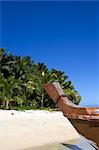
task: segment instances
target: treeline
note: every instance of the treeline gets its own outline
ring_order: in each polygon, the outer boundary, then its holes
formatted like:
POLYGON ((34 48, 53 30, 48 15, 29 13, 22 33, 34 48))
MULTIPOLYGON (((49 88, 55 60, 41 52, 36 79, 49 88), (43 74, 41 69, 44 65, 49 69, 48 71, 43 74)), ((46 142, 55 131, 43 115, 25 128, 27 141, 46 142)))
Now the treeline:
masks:
POLYGON ((67 96, 73 103, 78 104, 80 103, 81 98, 77 91, 75 89, 71 81, 68 80, 68 76, 62 71, 57 71, 59 70, 53 69, 49 70, 45 64, 43 63, 35 63, 34 60, 33 62, 29 56, 22 57, 20 56, 13 56, 12 54, 8 54, 2 47, 0 50, 0 108, 7 109, 14 109, 24 107, 27 109, 30 108, 41 108, 46 107, 55 108, 55 106, 53 102, 47 94, 43 88, 43 84, 45 83, 52 82, 59 82, 61 85, 64 91, 67 96))

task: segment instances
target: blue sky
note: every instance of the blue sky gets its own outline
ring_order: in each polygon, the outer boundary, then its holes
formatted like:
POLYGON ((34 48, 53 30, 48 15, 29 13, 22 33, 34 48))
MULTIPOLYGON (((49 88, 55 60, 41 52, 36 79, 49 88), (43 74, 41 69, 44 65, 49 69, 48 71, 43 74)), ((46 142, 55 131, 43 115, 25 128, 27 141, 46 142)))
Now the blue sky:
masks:
POLYGON ((64 71, 69 77, 69 78, 73 83, 76 89, 83 98, 81 105, 99 105, 99 60, 98 62, 99 56, 98 50, 99 46, 98 39, 99 34, 98 25, 99 22, 98 17, 99 12, 98 9, 99 3, 94 1, 88 1, 90 2, 85 1, 81 2, 81 1, 74 2, 62 1, 64 2, 58 1, 54 2, 54 1, 47 2, 47 1, 42 2, 36 1, 38 2, 30 1, 2 1, 1 6, 1 26, 2 34, 1 47, 5 47, 10 52, 15 55, 19 55, 23 56, 27 55, 31 56, 33 60, 43 62, 46 64, 49 69, 54 68, 64 71))

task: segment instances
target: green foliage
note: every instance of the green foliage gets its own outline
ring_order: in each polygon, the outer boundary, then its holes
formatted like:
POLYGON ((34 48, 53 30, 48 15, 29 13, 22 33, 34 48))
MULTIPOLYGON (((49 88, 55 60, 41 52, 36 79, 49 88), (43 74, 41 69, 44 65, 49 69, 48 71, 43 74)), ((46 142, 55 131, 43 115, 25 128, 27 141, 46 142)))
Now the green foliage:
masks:
POLYGON ((50 83, 55 82, 59 82, 61 85, 64 91, 69 99, 76 104, 80 104, 79 103, 81 99, 80 95, 75 90, 75 89, 71 81, 68 80, 68 77, 64 72, 53 69, 49 70, 45 64, 40 62, 36 63, 33 61, 30 60, 32 59, 28 56, 23 57, 19 56, 14 56, 6 52, 5 49, 0 49, 0 107, 6 109, 15 109, 19 110, 32 109, 55 108, 55 104, 53 102, 47 94, 43 88, 43 84, 48 82, 50 83))

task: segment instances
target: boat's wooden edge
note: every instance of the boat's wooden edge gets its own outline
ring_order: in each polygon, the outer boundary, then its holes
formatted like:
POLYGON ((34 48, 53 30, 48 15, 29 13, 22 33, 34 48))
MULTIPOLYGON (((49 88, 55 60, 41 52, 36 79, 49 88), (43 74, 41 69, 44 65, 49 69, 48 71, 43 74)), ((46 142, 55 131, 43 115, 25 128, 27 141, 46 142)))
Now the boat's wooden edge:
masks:
POLYGON ((57 105, 61 111, 62 111, 64 116, 68 118, 71 123, 72 123, 76 130, 87 138, 92 140, 96 142, 99 147, 99 144, 98 137, 96 137, 96 134, 98 134, 99 128, 99 106, 98 108, 94 107, 84 107, 78 106, 74 104, 71 102, 70 101, 66 96, 64 98, 64 94, 62 89, 59 84, 60 83, 48 83, 50 84, 46 84, 45 83, 44 88, 49 95, 57 105), (84 126, 82 126, 83 124, 88 126, 89 131, 91 131, 90 128, 91 130, 92 128, 92 132, 94 127, 95 131, 91 136, 90 132, 89 133, 85 127, 85 131, 84 128, 84 126))
POLYGON ((49 95, 53 100, 56 104, 57 103, 57 104, 61 111, 63 111, 63 114, 68 117, 75 118, 90 120, 99 120, 99 107, 95 108, 97 107, 84 107, 78 106, 72 103, 67 97, 62 96, 60 95, 64 95, 64 93, 59 83, 57 83, 53 82, 55 83, 50 83, 44 84, 44 88, 49 95), (56 102, 58 101, 58 103, 56 102))

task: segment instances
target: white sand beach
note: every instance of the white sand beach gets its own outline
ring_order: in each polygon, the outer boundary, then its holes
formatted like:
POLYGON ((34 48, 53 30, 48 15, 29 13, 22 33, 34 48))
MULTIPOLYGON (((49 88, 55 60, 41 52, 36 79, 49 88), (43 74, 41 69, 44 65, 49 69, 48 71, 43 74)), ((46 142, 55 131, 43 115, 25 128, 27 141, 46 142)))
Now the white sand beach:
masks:
POLYGON ((50 112, 41 110, 37 111, 38 110, 32 111, 34 110, 24 111, 26 112, 10 110, 9 111, 5 110, 0 110, 0 150, 18 150, 25 149, 30 147, 34 147, 46 144, 54 143, 54 142, 58 143, 59 142, 68 141, 79 138, 79 135, 68 120, 68 119, 63 116, 61 112, 50 112), (11 114, 14 113, 14 115, 11 114))

